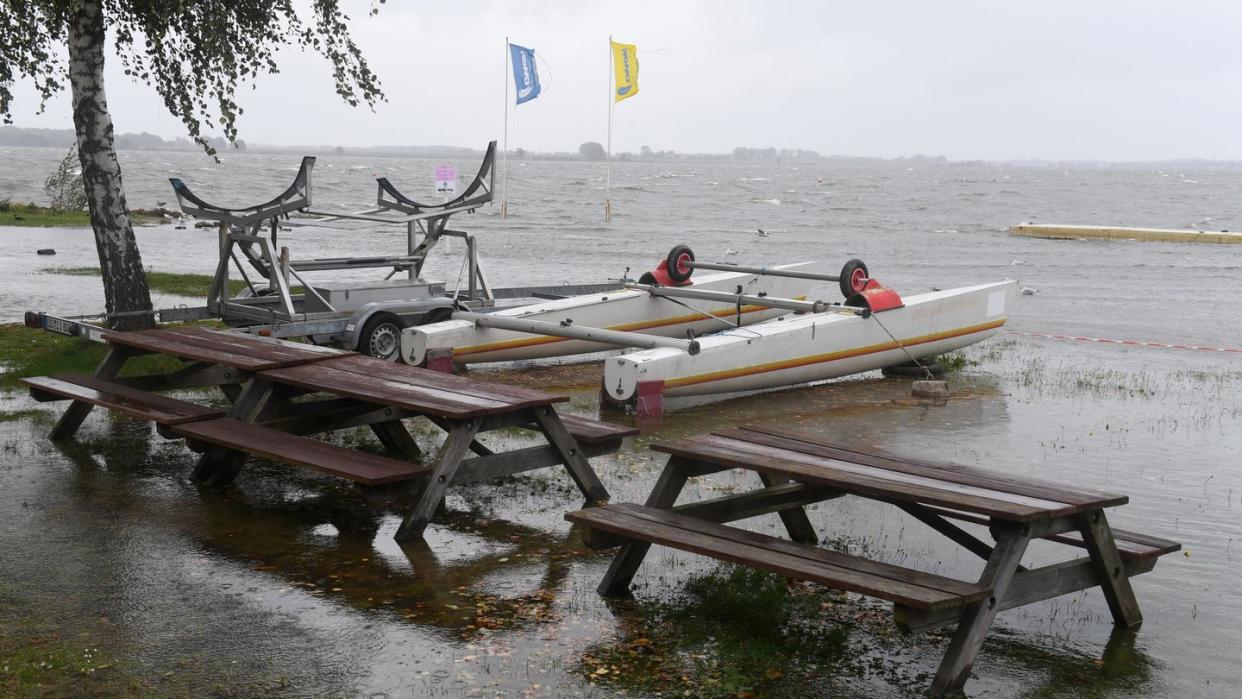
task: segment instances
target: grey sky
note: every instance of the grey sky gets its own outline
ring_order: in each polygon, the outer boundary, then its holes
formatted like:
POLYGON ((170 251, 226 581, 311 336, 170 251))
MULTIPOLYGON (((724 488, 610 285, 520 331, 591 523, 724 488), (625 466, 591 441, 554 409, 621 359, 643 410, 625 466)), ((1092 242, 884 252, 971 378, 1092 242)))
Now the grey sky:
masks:
MULTIPOLYGON (((536 0, 436 2, 389 0, 377 17, 365 17, 368 3, 354 3, 354 32, 389 96, 374 112, 346 107, 335 96, 324 60, 292 51, 280 57, 282 71, 242 94, 241 138, 272 144, 445 144, 477 147, 501 137, 504 37, 537 50, 544 95, 515 109, 509 146, 538 150, 574 150, 583 140, 605 141, 609 92, 607 36, 639 46, 641 94, 616 106, 613 150, 670 149, 685 152, 723 152, 738 146, 810 148, 825 153, 894 156, 919 152, 959 159, 1025 158, 1143 160, 1189 157, 1242 160, 1242 50, 1242 3, 1121 1, 832 2, 674 0, 611 2, 536 0)), ((128 82, 111 62, 107 86, 117 131, 184 135, 149 89, 128 82)), ((23 89, 15 116, 21 126, 70 127, 68 100, 63 98, 36 118, 32 90, 23 89)))

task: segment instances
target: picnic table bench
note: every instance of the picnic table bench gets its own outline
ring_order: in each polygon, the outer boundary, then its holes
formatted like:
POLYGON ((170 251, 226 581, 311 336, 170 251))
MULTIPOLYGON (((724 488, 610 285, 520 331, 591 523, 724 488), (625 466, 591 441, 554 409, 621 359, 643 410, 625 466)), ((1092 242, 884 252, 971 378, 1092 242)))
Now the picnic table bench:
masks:
POLYGON ((53 440, 71 437, 95 405, 154 423, 164 437, 186 439, 193 450, 202 453, 191 477, 202 484, 223 485, 232 482, 251 454, 349 479, 367 489, 407 482, 421 489, 397 533, 397 539, 419 538, 449 487, 563 464, 590 504, 606 500, 609 495, 587 461, 590 456, 613 452, 636 430, 582 417, 558 415, 554 405, 569 399, 565 396, 476 381, 333 349, 199 328, 106 333, 108 351, 93 376, 62 375, 21 379, 37 401, 72 400, 51 433, 53 440), (542 435, 548 444, 497 453, 475 439, 481 432, 510 427, 527 429, 542 435), (367 425, 384 445, 387 456, 342 447, 306 436, 367 425), (422 452, 401 421, 423 415, 449 435, 430 463, 416 463, 422 452), (151 353, 168 354, 188 362, 182 369, 166 374, 118 377, 128 358, 151 353), (232 404, 228 411, 162 395, 154 391, 218 385, 232 404))
POLYGON ((1101 588, 1116 624, 1133 628, 1143 619, 1128 579, 1152 569, 1159 556, 1180 549, 1180 543, 1110 528, 1104 509, 1128 503, 1127 496, 1033 480, 969 467, 838 446, 814 437, 775 427, 728 428, 714 433, 652 445, 653 450, 671 455, 645 504, 614 503, 566 514, 567 520, 585 526, 586 544, 599 548, 619 547, 598 590, 605 596, 625 595, 651 545, 662 545, 893 602, 897 625, 910 632, 958 623, 932 685, 933 696, 961 690, 998 611, 1097 586, 1101 588), (859 496, 891 504, 987 561, 976 581, 964 581, 816 547, 818 537, 804 506, 847 495, 859 496), (688 479, 732 469, 756 471, 762 488, 690 503, 676 504, 688 479), (1032 569, 1020 563, 1029 543, 1036 538, 1085 549, 1088 555, 1032 569), (777 512, 791 540, 751 532, 725 523, 777 512), (954 520, 988 526, 991 544, 959 526, 954 520))

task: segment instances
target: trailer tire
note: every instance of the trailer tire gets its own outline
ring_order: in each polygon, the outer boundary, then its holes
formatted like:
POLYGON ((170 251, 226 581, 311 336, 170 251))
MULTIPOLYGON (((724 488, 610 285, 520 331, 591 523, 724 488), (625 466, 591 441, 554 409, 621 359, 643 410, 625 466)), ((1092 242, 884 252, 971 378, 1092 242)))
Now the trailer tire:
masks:
POLYGON ((397 361, 400 357, 401 332, 404 328, 404 324, 399 316, 391 313, 375 313, 365 324, 359 338, 357 350, 362 353, 386 361, 397 361))
POLYGON ((843 267, 840 274, 839 285, 843 296, 848 299, 855 294, 863 291, 869 275, 866 265, 859 259, 850 259, 843 267))
POLYGON ((695 258, 691 249, 685 245, 677 245, 671 249, 666 259, 666 272, 670 280, 679 284, 688 281, 693 273, 693 267, 686 266, 686 262, 693 262, 695 258))
POLYGON ((944 365, 938 361, 921 360, 921 366, 909 362, 882 368, 882 374, 886 377, 908 377, 925 378, 929 372, 934 377, 942 377, 946 371, 944 365))

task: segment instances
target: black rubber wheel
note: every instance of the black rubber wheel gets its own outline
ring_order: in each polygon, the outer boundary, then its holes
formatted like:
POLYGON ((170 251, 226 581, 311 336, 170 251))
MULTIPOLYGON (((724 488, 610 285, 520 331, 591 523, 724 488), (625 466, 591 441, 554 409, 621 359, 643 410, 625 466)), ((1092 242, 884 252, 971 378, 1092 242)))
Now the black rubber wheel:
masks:
POLYGON ((666 259, 668 276, 673 282, 681 283, 689 280, 693 272, 693 268, 685 263, 693 262, 695 258, 693 253, 689 247, 684 245, 677 245, 671 249, 666 259))
POLYGON ((945 368, 943 364, 937 361, 924 361, 923 366, 907 363, 882 368, 882 374, 887 377, 903 377, 926 378, 929 371, 933 377, 939 377, 943 376, 945 372, 945 368))
POLYGON ((357 351, 370 356, 387 361, 397 361, 400 357, 400 350, 401 334, 404 324, 398 316, 390 313, 377 313, 370 318, 364 326, 358 342, 357 351))
POLYGON ((850 259, 843 267, 840 274, 839 283, 842 294, 846 299, 863 290, 868 279, 869 275, 866 265, 860 259, 850 259))
POLYGON ((651 285, 658 285, 658 282, 654 275, 649 271, 644 273, 638 278, 638 283, 642 284, 651 285))

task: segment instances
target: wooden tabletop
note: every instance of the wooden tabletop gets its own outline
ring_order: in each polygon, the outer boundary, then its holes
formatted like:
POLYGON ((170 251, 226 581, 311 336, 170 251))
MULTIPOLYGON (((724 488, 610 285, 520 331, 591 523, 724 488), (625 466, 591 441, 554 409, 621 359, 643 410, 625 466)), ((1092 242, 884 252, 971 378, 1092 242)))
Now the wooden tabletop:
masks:
POLYGON ((480 382, 471 379, 359 355, 349 355, 308 364, 264 371, 259 374, 261 379, 313 391, 321 391, 386 406, 399 407, 423 414, 456 419, 463 419, 503 413, 567 401, 568 397, 498 384, 480 382))
POLYGON ((653 450, 706 462, 782 476, 806 484, 827 486, 857 495, 883 500, 934 505, 1011 521, 1034 521, 1128 503, 1127 496, 1045 482, 960 465, 905 458, 881 452, 865 452, 832 444, 817 437, 774 427, 727 428, 711 434, 651 445, 653 450))
POLYGON ((127 332, 109 332, 102 335, 106 343, 155 353, 168 354, 184 359, 206 362, 253 372, 309 363, 352 354, 341 350, 307 344, 283 341, 203 328, 188 327, 176 329, 156 329, 127 332))

